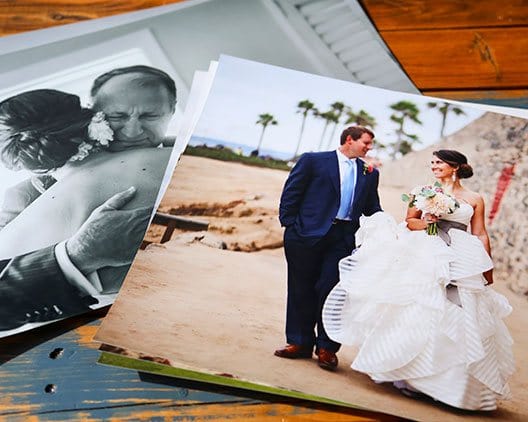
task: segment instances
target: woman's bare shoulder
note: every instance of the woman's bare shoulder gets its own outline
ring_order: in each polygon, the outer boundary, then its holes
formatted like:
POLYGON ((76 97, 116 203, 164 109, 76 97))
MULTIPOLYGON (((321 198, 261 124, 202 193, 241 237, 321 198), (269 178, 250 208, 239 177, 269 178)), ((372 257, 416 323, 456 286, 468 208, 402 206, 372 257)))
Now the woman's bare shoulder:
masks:
POLYGON ((134 199, 124 208, 131 208, 153 204, 162 181, 171 152, 171 148, 143 148, 120 152, 99 154, 87 161, 69 169, 53 187, 41 196, 46 197, 53 197, 57 200, 68 201, 72 209, 72 213, 76 214, 81 210, 81 216, 86 218, 88 213, 115 194, 127 189, 132 186, 136 187, 137 193, 134 199))
POLYGON ((95 196, 97 200, 103 202, 111 195, 135 185, 140 196, 146 198, 155 197, 163 178, 170 155, 170 148, 143 148, 115 153, 108 153, 101 156, 71 172, 70 176, 61 181, 64 190, 75 189, 81 194, 90 194, 95 196))
POLYGON ((63 177, 61 177, 61 182, 66 183, 79 183, 86 184, 96 183, 104 177, 115 178, 118 180, 123 180, 154 176, 164 172, 170 156, 170 149, 166 148, 142 148, 137 149, 111 153, 101 153, 75 167, 70 167, 63 177))
POLYGON ((479 204, 483 203, 483 198, 481 194, 477 192, 470 190, 466 188, 463 190, 463 194, 461 198, 462 199, 466 202, 473 206, 474 208, 479 204))
POLYGON ((155 170, 160 170, 169 160, 171 148, 141 148, 112 153, 106 152, 95 155, 85 162, 81 162, 77 165, 68 169, 67 174, 72 177, 81 177, 79 175, 95 171, 111 173, 113 172, 122 173, 124 171, 146 171, 142 169, 155 170))

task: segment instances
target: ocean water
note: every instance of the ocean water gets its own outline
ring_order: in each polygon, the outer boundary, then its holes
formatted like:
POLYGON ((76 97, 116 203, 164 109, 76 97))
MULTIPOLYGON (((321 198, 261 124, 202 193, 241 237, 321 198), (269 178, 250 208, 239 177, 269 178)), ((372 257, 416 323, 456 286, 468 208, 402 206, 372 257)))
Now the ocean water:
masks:
MULTIPOLYGON (((189 145, 194 146, 205 145, 209 147, 214 147, 220 145, 227 147, 233 150, 241 149, 243 155, 249 156, 252 151, 256 149, 256 145, 251 146, 230 142, 225 140, 196 136, 192 136, 189 141, 189 145)), ((289 160, 292 156, 292 152, 285 152, 273 150, 262 148, 259 153, 260 156, 270 156, 276 159, 283 160, 289 160)))

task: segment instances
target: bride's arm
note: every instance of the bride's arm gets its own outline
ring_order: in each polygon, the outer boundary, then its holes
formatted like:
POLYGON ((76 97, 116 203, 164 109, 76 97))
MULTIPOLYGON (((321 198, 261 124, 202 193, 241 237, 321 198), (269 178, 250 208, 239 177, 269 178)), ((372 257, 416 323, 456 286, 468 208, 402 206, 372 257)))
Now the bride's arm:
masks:
MULTIPOLYGON (((474 212, 471 221, 471 233, 475 236, 479 238, 489 256, 491 257, 491 249, 489 237, 485 225, 485 208, 483 199, 479 194, 476 201, 474 208, 474 212)), ((493 277, 492 268, 483 274, 488 284, 493 284, 493 277)))
MULTIPOLYGON (((420 230, 424 230, 428 227, 428 222, 422 218, 422 212, 414 207, 409 207, 407 212, 406 219, 407 227, 411 230, 419 231, 420 230)), ((434 222, 438 219, 434 216, 429 216, 431 220, 430 222, 434 222)))

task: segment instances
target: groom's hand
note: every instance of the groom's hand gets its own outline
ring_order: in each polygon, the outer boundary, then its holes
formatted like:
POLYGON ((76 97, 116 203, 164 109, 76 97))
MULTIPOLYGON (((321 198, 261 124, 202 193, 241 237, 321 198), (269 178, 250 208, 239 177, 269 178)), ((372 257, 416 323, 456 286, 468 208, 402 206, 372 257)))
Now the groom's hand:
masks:
POLYGON ((94 210, 86 221, 72 237, 66 243, 67 252, 73 264, 85 275, 106 266, 118 266, 130 264, 143 238, 152 210, 151 206, 129 210, 121 210, 135 195, 136 191, 133 186, 125 191, 116 194, 94 210))

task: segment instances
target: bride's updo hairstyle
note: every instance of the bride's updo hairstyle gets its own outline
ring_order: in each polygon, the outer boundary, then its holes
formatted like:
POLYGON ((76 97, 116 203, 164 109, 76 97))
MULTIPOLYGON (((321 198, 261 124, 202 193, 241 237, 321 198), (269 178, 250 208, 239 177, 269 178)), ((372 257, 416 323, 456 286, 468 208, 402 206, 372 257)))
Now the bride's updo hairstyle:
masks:
POLYGON ((472 167, 468 163, 467 157, 463 154, 455 150, 441 149, 443 150, 434 151, 433 154, 435 156, 452 167, 457 169, 456 173, 458 178, 462 179, 469 178, 473 176, 473 171, 472 167))
POLYGON ((0 102, 0 160, 9 168, 15 170, 26 169, 38 173, 43 173, 61 167, 74 155, 78 152, 79 144, 87 138, 87 128, 94 113, 92 110, 81 107, 79 96, 59 91, 48 89, 40 89, 26 92, 16 95, 0 102))

